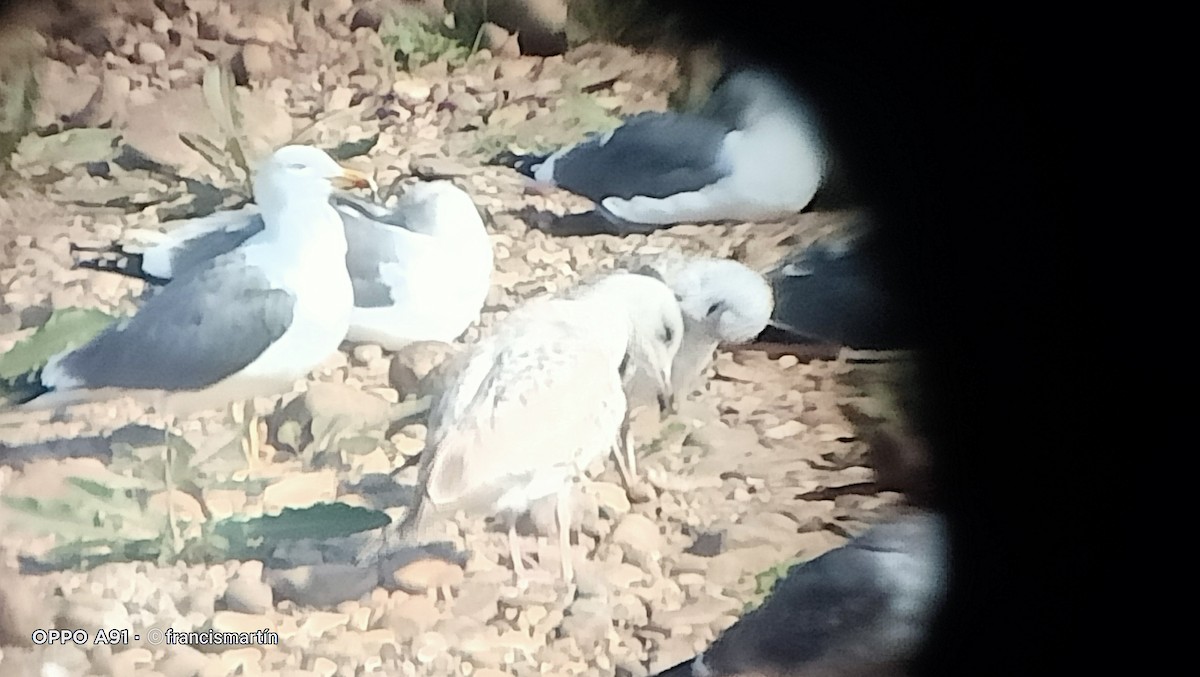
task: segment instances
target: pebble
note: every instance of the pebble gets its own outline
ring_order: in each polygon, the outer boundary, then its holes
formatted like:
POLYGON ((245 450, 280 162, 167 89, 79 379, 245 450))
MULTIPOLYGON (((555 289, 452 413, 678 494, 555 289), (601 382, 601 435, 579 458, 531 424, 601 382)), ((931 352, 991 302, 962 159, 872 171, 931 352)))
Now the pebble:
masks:
POLYGON ((154 64, 165 60, 166 56, 165 52, 162 47, 154 43, 148 42, 143 42, 138 45, 137 50, 139 60, 143 63, 148 64, 154 64))
POLYGON ((261 562, 255 562, 260 566, 258 575, 242 572, 236 575, 230 580, 223 599, 226 608, 232 611, 250 614, 264 614, 272 608, 273 602, 271 588, 261 579, 261 562))
POLYGON ((415 594, 423 593, 430 589, 453 588, 461 584, 463 580, 463 569, 459 565, 439 559, 421 559, 401 567, 394 572, 393 579, 396 585, 403 591, 415 594))
POLYGON ((650 563, 657 560, 661 555, 663 544, 663 538, 656 523, 643 515, 635 513, 631 513, 624 516, 613 531, 611 536, 612 542, 623 547, 626 558, 644 568, 650 563))
MULTIPOLYGON (((381 588, 375 568, 356 564, 333 542, 278 549, 272 556, 300 566, 258 573, 252 564, 170 567, 141 564, 44 575, 69 600, 90 600, 98 606, 86 612, 107 622, 197 630, 213 624, 275 627, 288 646, 235 648, 214 655, 179 646, 163 653, 91 651, 93 674, 388 674, 410 675, 645 674, 646 660, 691 656, 737 615, 759 572, 793 558, 810 559, 845 540, 824 526, 835 522, 852 531, 899 499, 890 494, 825 501, 794 501, 795 494, 859 481, 868 468, 813 470, 860 462, 862 443, 837 407, 856 390, 829 364, 743 353, 719 355, 714 378, 695 399, 685 443, 669 438, 643 462, 664 492, 653 502, 631 505, 610 466, 598 482, 583 483, 577 599, 567 600, 553 573, 518 591, 503 560, 504 538, 474 518, 445 525, 449 540, 471 553, 466 565, 440 564, 398 572, 412 593, 381 588), (728 534, 713 558, 684 554, 697 532, 728 534), (680 638, 664 637, 650 629, 649 611, 680 628, 680 638)), ((514 149, 550 142, 545 116, 571 88, 610 73, 620 77, 605 97, 626 113, 662 108, 666 98, 645 88, 672 76, 671 66, 655 56, 628 57, 613 49, 568 65, 563 59, 477 55, 469 65, 448 73, 444 62, 392 79, 363 58, 331 49, 348 35, 346 24, 358 21, 359 35, 344 43, 366 51, 379 39, 364 8, 313 3, 314 10, 298 9, 291 25, 201 0, 190 0, 171 23, 183 41, 154 44, 146 29, 163 14, 142 21, 140 31, 108 38, 125 47, 94 60, 88 50, 74 50, 72 73, 103 90, 100 114, 120 125, 131 101, 159 101, 173 90, 197 86, 203 67, 239 56, 248 68, 259 55, 272 76, 255 83, 281 111, 317 120, 368 92, 368 107, 391 113, 383 119, 346 121, 344 130, 385 131, 367 159, 382 179, 414 171, 465 178, 493 221, 498 267, 488 314, 465 337, 474 341, 524 295, 563 288, 576 277, 611 265, 613 255, 641 246, 768 256, 785 235, 806 243, 818 232, 805 214, 794 225, 684 226, 648 236, 552 239, 529 227, 523 207, 556 214, 588 208, 587 201, 560 191, 525 197, 524 179, 506 168, 478 167, 472 153, 451 152, 455 138, 489 131, 454 131, 499 104, 493 119, 535 132, 514 149), (765 227, 773 229, 753 247, 740 246, 765 227), (536 93, 547 100, 511 100, 536 93)), ((39 250, 0 270, 5 316, 16 322, 41 303, 133 310, 137 283, 71 270, 65 243, 124 239, 132 228, 161 231, 153 205, 142 214, 34 212, 19 180, 0 203, 0 226, 14 231, 16 250, 39 250), (25 222, 49 230, 30 237, 25 222)), ((244 484, 226 483, 220 471, 197 479, 214 520, 321 500, 336 500, 404 516, 404 502, 377 505, 381 498, 358 486, 362 473, 380 473, 423 448, 424 425, 408 425, 378 448, 356 451, 327 478, 279 452, 244 484)), ((420 392, 437 365, 420 365, 399 388, 391 374, 395 361, 375 346, 361 345, 333 356, 304 387, 296 407, 329 426, 344 413, 352 419, 334 440, 384 432, 390 403, 420 392)), ((53 647, 68 674, 88 674, 88 655, 70 647, 53 647)), ((13 434, 75 436, 98 427, 22 426, 13 434)), ((126 179, 114 164, 107 179, 74 175, 68 185, 92 190, 126 179)), ((14 531, 3 538, 6 551, 24 554, 39 541, 14 531)), ((9 494, 28 472, 0 468, 0 489, 9 494)), ((222 420, 187 433, 193 441, 229 431, 222 420)), ((331 146, 342 137, 317 123, 314 143, 331 146)), ((397 493, 411 491, 412 472, 395 480, 397 493)), ((282 115, 288 135, 308 123, 282 115)), ((212 167, 187 171, 222 182, 212 167)), ((82 106, 80 96, 62 96, 63 106, 82 106)), ((4 350, 25 333, 3 337, 4 350)))

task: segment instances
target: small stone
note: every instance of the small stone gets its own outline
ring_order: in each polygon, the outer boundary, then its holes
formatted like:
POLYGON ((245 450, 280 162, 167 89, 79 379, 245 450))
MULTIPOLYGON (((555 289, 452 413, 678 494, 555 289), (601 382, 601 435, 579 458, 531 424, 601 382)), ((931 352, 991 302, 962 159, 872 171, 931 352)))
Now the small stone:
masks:
POLYGON ((456 598, 451 612, 453 617, 460 618, 469 618, 487 623, 498 614, 499 588, 494 585, 467 585, 463 586, 461 593, 456 598))
POLYGON ((319 656, 312 661, 312 672, 321 677, 332 677, 337 674, 338 667, 336 663, 328 657, 323 656, 319 656))
POLYGON ((413 644, 417 660, 422 663, 430 663, 437 657, 445 654, 449 646, 445 637, 439 633, 435 632, 427 632, 418 637, 413 644))
POLYGON ((300 626, 301 633, 313 638, 320 637, 337 628, 346 626, 349 621, 349 614, 337 612, 323 612, 319 611, 306 614, 305 619, 300 626))
POLYGON ((414 157, 410 163, 410 172, 425 179, 436 179, 469 176, 472 170, 456 160, 444 157, 435 156, 433 157, 414 157))
POLYGON ((269 77, 272 71, 272 61, 269 47, 263 44, 253 43, 246 43, 240 53, 241 64, 250 79, 261 80, 269 77))
POLYGON ((401 105, 411 110, 417 106, 428 101, 432 92, 432 86, 424 80, 414 79, 399 79, 392 84, 392 91, 401 105))
POLYGON ((633 562, 643 566, 660 558, 663 544, 663 538, 656 523, 645 516, 637 513, 631 513, 624 516, 612 533, 612 542, 624 548, 626 558, 633 562))
POLYGON ((450 95, 446 101, 457 110, 469 113, 474 113, 479 111, 483 107, 478 98, 464 92, 458 92, 450 95))
POLYGON ((264 614, 273 608, 273 599, 271 589, 262 579, 261 575, 255 576, 241 571, 230 580, 223 599, 226 609, 236 612, 254 614, 264 614))
POLYGON ((790 420, 764 431, 764 437, 774 440, 781 440, 793 437, 804 431, 806 427, 804 424, 796 420, 790 420))
POLYGON ((369 7, 361 7, 355 13, 350 22, 350 29, 352 32, 360 28, 367 28, 373 31, 377 31, 381 25, 382 19, 382 15, 377 9, 369 7))
POLYGON ((138 45, 137 52, 140 61, 145 64, 153 64, 163 61, 166 57, 165 52, 161 46, 151 42, 143 42, 138 45))
POLYGON ((574 639, 581 649, 594 647, 604 640, 613 626, 613 617, 611 608, 606 600, 595 598, 578 598, 570 605, 560 627, 565 635, 574 639))
POLYGON ((382 349, 379 345, 371 344, 363 344, 354 347, 352 354, 355 363, 361 366, 365 366, 382 357, 382 349))
POLYGON ((318 472, 293 474, 267 487, 262 496, 264 511, 275 512, 287 507, 300 508, 323 502, 331 502, 337 497, 338 479, 332 468, 318 472))
POLYGON ((410 395, 420 397, 430 393, 433 382, 425 383, 430 376, 452 356, 458 353, 460 349, 452 344, 436 341, 421 341, 408 345, 396 353, 389 368, 388 379, 390 385, 404 398, 410 395))
POLYGON ((394 572, 393 577, 394 582, 400 589, 413 594, 419 594, 431 589, 439 589, 445 587, 455 588, 463 582, 463 569, 458 564, 435 558, 419 559, 401 567, 394 572))
POLYGON ((393 631, 398 639, 403 640, 414 637, 432 628, 438 621, 441 615, 435 601, 428 596, 422 595, 409 597, 392 607, 385 616, 385 625, 393 631))
POLYGON ((622 486, 614 483, 597 481, 585 484, 585 491, 595 496, 598 507, 612 518, 629 513, 631 506, 626 491, 622 486))

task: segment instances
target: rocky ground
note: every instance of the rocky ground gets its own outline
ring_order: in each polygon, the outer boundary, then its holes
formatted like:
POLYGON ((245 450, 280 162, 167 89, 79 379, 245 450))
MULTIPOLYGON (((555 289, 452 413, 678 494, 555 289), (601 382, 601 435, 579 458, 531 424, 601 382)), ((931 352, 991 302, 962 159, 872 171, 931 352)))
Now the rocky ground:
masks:
MULTIPOLYGON (((501 533, 471 515, 446 525, 445 537, 464 558, 414 557, 381 584, 353 563, 354 538, 300 541, 262 561, 192 562, 184 555, 44 572, 28 568, 71 537, 12 507, 0 508, 0 667, 1 674, 198 675, 646 675, 699 651, 763 592, 759 575, 783 563, 812 558, 844 541, 900 502, 899 494, 874 491, 864 443, 847 415, 886 407, 868 396, 882 377, 879 367, 750 348, 719 352, 710 380, 667 422, 641 411, 634 428, 648 500, 630 503, 612 468, 579 486, 578 589, 568 592, 558 580, 555 541, 533 522, 526 548, 538 558, 531 585, 515 586, 501 533), (144 639, 151 628, 273 630, 278 646, 155 646, 144 639), (144 636, 126 646, 30 646, 33 628, 125 627, 144 636)), ((224 150, 230 137, 249 158, 290 140, 344 150, 351 163, 398 190, 415 175, 449 177, 473 195, 492 233, 498 267, 481 322, 464 339, 470 342, 523 298, 563 287, 628 251, 674 248, 736 258, 765 271, 792 248, 841 231, 845 214, 809 213, 784 223, 681 226, 649 236, 551 239, 529 224, 590 205, 568 193, 533 193, 516 173, 482 161, 507 144, 554 144, 612 124, 616 116, 664 108, 677 76, 673 59, 594 44, 551 58, 516 57, 502 36, 458 66, 438 60, 407 73, 391 64, 373 5, 345 2, 265 3, 254 13, 236 13, 219 1, 117 2, 120 11, 70 38, 42 37, 37 125, 45 131, 76 130, 23 142, 0 183, 0 353, 31 335, 57 309, 80 307, 127 315, 145 289, 140 281, 72 267, 71 244, 146 239, 172 226, 162 221, 244 201, 246 172, 224 150), (203 82, 212 65, 225 63, 240 83, 226 120, 203 82), (208 139, 212 162, 179 140, 182 133, 208 139)), ((425 375, 446 350, 426 345, 394 357, 371 345, 349 346, 281 402, 258 401, 267 447, 248 469, 241 447, 244 430, 226 411, 166 422, 128 402, 81 407, 58 419, 1 413, 0 496, 46 499, 77 496, 67 478, 84 478, 137 495, 127 521, 112 528, 113 539, 175 519, 174 539, 187 541, 213 520, 333 501, 403 516, 415 469, 388 480, 387 474, 421 449, 424 426, 400 411, 437 383, 425 375), (163 460, 168 425, 195 449, 183 460, 163 460)), ((83 502, 79 514, 97 515, 105 508, 83 502)))

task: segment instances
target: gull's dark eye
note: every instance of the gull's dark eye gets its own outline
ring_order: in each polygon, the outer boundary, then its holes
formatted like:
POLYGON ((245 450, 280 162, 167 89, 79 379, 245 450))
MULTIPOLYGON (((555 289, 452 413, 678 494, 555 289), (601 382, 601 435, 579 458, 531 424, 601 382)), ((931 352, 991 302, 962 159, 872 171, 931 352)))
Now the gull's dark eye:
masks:
POLYGON ((293 170, 302 170, 306 169, 306 165, 299 163, 291 164, 286 168, 293 170))
POLYGON ((672 343, 673 337, 673 332, 672 328, 668 325, 664 325, 663 332, 661 336, 663 343, 668 344, 672 343))
POLYGON ((721 304, 719 302, 711 304, 707 311, 707 315, 712 315, 720 308, 721 304))

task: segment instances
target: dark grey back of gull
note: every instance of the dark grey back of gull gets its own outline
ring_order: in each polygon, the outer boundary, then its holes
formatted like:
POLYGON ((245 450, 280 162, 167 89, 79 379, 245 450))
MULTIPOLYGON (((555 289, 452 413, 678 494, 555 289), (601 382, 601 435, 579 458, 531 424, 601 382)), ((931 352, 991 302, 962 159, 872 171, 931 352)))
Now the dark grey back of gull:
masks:
POLYGON ((175 391, 197 390, 214 384, 248 366, 288 329, 293 319, 294 298, 283 290, 272 289, 264 275, 247 267, 236 252, 210 260, 181 274, 148 300, 136 314, 111 326, 62 360, 64 371, 88 388, 110 387, 175 391))
MULTIPOLYGON (((943 588, 944 526, 939 515, 921 514, 878 525, 850 542, 811 561, 792 567, 764 603, 725 631, 703 654, 703 661, 713 677, 728 675, 760 675, 764 677, 832 677, 902 675, 905 664, 925 638, 943 588)), ((692 660, 660 673, 660 677, 683 677, 695 674, 692 660)))
POLYGON ((719 153, 726 134, 732 129, 721 122, 694 115, 648 112, 631 117, 603 144, 603 134, 593 134, 554 162, 554 180, 557 185, 598 202, 608 197, 627 199, 640 195, 656 199, 698 190, 728 175, 728 169, 718 165, 719 153))
POLYGON ((911 329, 896 316, 897 307, 893 293, 880 282, 871 263, 874 259, 864 249, 871 245, 865 244, 839 249, 818 245, 811 246, 770 277, 776 295, 776 306, 773 319, 787 326, 780 328, 799 334, 788 339, 843 345, 858 349, 885 350, 912 348, 911 329))

